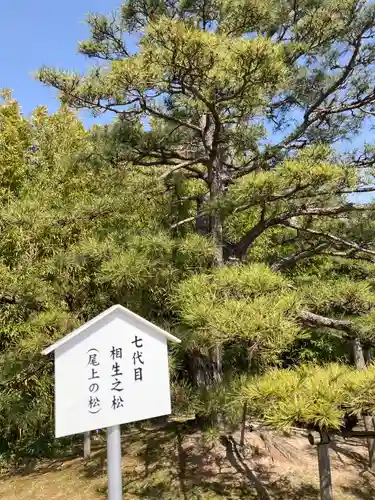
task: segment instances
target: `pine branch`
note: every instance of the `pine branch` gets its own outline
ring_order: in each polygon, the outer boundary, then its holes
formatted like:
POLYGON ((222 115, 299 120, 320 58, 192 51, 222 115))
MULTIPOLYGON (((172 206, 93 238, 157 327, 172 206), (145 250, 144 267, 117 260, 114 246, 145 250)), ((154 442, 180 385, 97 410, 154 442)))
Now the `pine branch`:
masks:
POLYGON ((366 31, 371 28, 373 24, 372 18, 363 28, 352 45, 353 49, 352 53, 348 62, 344 68, 341 74, 319 97, 305 112, 303 120, 292 133, 278 144, 277 149, 282 149, 290 146, 298 139, 304 135, 311 125, 317 122, 322 122, 328 114, 338 113, 347 111, 351 109, 357 109, 366 104, 374 102, 374 95, 366 97, 352 104, 353 107, 343 106, 340 109, 330 108, 319 109, 322 103, 337 92, 347 81, 356 66, 360 52, 360 50, 363 40, 363 36, 366 31))
POLYGON ((322 116, 327 116, 329 115, 343 113, 349 111, 360 109, 363 113, 364 111, 360 108, 365 105, 374 104, 375 100, 375 92, 373 92, 364 98, 360 100, 350 102, 346 105, 340 106, 333 108, 321 108, 317 110, 322 116))
POLYGON ((331 95, 339 89, 345 82, 355 67, 356 61, 359 55, 363 35, 371 25, 369 24, 363 27, 353 46, 353 51, 351 56, 348 62, 339 78, 335 80, 313 105, 309 108, 306 114, 307 117, 317 110, 322 103, 331 95))
POLYGON ((235 208, 234 213, 238 213, 258 205, 262 202, 266 202, 269 203, 282 200, 287 199, 309 187, 309 184, 304 186, 297 186, 290 188, 279 194, 275 195, 270 195, 266 194, 260 197, 256 197, 250 202, 235 208))
MULTIPOLYGON (((328 216, 332 216, 353 211, 362 211, 375 210, 375 204, 361 204, 349 203, 347 204, 341 205, 334 207, 314 207, 298 209, 290 212, 292 214, 291 217, 306 216, 310 215, 312 216, 317 215, 328 216)), ((280 218, 284 217, 282 214, 280 218)))
POLYGON ((285 222, 294 217, 307 216, 309 215, 314 216, 320 215, 329 217, 353 211, 360 211, 375 210, 375 204, 358 204, 350 203, 348 204, 341 205, 334 207, 309 207, 300 209, 296 208, 265 220, 260 220, 252 229, 248 231, 234 247, 236 256, 242 259, 246 254, 248 249, 255 240, 269 228, 279 225, 285 225, 285 222))
POLYGON ((195 216, 189 217, 174 224, 170 226, 170 229, 174 229, 180 226, 193 221, 200 216, 202 216, 202 214, 198 214, 195 216))
POLYGON ((141 99, 141 106, 142 110, 147 112, 154 116, 162 119, 168 121, 172 122, 189 129, 200 134, 202 132, 198 126, 191 123, 169 115, 153 108, 147 105, 145 100, 143 96, 139 99, 141 99))
POLYGON ((357 327, 350 321, 346 320, 339 320, 330 318, 304 310, 298 313, 299 319, 305 324, 309 326, 320 327, 324 327, 333 329, 345 332, 349 337, 357 337, 359 332, 357 327))
POLYGON ((322 236, 332 241, 364 253, 366 253, 375 256, 375 251, 365 248, 354 242, 349 240, 346 240, 330 233, 321 231, 317 231, 312 229, 306 228, 301 227, 288 222, 283 224, 285 227, 289 227, 295 229, 295 230, 304 232, 318 236, 322 236))
POLYGON ((314 193, 309 193, 303 194, 303 192, 299 198, 316 198, 322 196, 342 195, 347 194, 351 194, 370 193, 375 192, 375 186, 370 186, 372 187, 364 187, 349 189, 351 188, 346 188, 338 189, 335 191, 318 191, 314 193))
POLYGON ((328 250, 330 251, 323 251, 322 254, 323 255, 353 260, 375 263, 374 259, 365 255, 357 255, 354 250, 349 251, 345 252, 335 251, 328 250))
POLYGON ((173 166, 172 168, 160 176, 159 180, 163 180, 167 178, 172 175, 175 171, 182 169, 187 169, 188 167, 195 173, 203 175, 201 171, 198 169, 192 169, 190 168, 194 165, 201 163, 208 160, 209 159, 205 157, 201 157, 194 160, 189 160, 178 164, 173 166))
POLYGON ((84 42, 80 44, 79 51, 90 58, 94 57, 99 59, 112 61, 130 57, 130 56, 123 39, 123 31, 117 26, 115 17, 113 18, 109 25, 105 25, 98 23, 94 23, 97 19, 93 18, 89 24, 91 25, 91 29, 95 31, 94 39, 106 40, 111 42, 113 44, 112 51, 112 56, 109 51, 103 50, 91 50, 85 46, 84 42))
POLYGON ((304 259, 309 258, 318 254, 327 247, 327 243, 321 243, 316 246, 310 248, 293 254, 287 257, 282 259, 271 266, 272 271, 278 271, 284 268, 288 268, 293 266, 298 262, 304 259))

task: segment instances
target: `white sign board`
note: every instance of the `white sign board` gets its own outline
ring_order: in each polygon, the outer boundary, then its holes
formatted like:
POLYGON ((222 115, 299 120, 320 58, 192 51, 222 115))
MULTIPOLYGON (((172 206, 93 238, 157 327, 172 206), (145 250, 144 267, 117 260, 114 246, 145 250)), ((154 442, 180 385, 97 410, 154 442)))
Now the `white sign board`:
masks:
POLYGON ((55 430, 56 438, 170 414, 171 407, 167 345, 167 339, 179 340, 121 306, 114 306, 46 350, 45 354, 55 351, 55 430))

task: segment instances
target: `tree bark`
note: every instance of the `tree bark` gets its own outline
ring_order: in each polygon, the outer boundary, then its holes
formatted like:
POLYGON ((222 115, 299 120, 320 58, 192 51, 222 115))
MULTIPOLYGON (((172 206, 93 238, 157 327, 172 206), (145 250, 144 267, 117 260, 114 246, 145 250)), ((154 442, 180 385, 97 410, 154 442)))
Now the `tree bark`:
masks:
POLYGON ((366 369, 366 365, 362 346, 360 340, 356 337, 351 339, 351 344, 353 360, 355 365, 358 370, 362 370, 366 369))
POLYGON ((243 410, 242 417, 241 427, 240 444, 241 448, 244 448, 245 442, 246 421, 247 417, 247 402, 245 402, 243 406, 243 410))
POLYGON ((289 268, 293 266, 300 261, 307 258, 317 255, 323 249, 328 245, 326 243, 322 243, 316 246, 294 254, 282 259, 279 261, 274 263, 270 268, 274 271, 278 271, 285 268, 289 268))
MULTIPOLYGON (((360 341, 357 336, 351 340, 352 352, 353 358, 355 365, 358 370, 366 370, 367 367, 363 348, 360 341)), ((369 436, 367 439, 369 458, 369 465, 370 469, 375 470, 375 439, 369 436)), ((365 414, 363 416, 364 426, 366 431, 374 431, 374 427, 373 416, 365 414)))
POLYGON ((322 432, 322 442, 317 445, 317 449, 319 469, 320 489, 320 496, 321 500, 333 500, 332 480, 331 475, 331 470, 329 452, 329 442, 326 436, 322 432))
MULTIPOLYGON (((353 324, 349 321, 331 319, 306 311, 301 311, 299 314, 300 319, 306 323, 311 325, 328 327, 344 331, 350 336, 350 342, 352 362, 358 370, 363 370, 367 369, 364 351, 360 340, 353 324)), ((375 470, 375 440, 371 437, 366 438, 368 442, 369 458, 369 467, 373 470, 375 470)), ((363 415, 364 423, 366 431, 374 431, 374 426, 373 417, 369 415, 363 415)))
MULTIPOLYGON (((189 363, 191 374, 190 374, 195 386, 202 391, 208 390, 222 381, 222 355, 221 348, 218 346, 211 349, 207 356, 198 351, 191 352, 189 363)), ((220 423, 220 418, 219 413, 216 411, 208 416, 197 414, 197 420, 200 426, 212 425, 214 426, 220 423)))
POLYGON ((192 377, 196 386, 202 389, 212 387, 216 382, 220 382, 221 378, 221 353, 219 348, 212 348, 207 356, 198 351, 193 351, 190 356, 190 366, 192 377))
MULTIPOLYGON (((219 345, 210 349, 208 356, 205 357, 198 353, 194 356, 193 365, 193 376, 198 387, 208 389, 222 380, 222 350, 219 345)), ((216 202, 223 195, 224 189, 224 184, 223 180, 224 168, 220 158, 220 152, 216 150, 216 157, 208 167, 209 200, 211 204, 216 202)), ((215 257, 213 265, 216 269, 224 266, 223 243, 223 233, 222 218, 218 209, 214 209, 213 213, 210 214, 209 223, 209 232, 215 244, 215 257)), ((220 422, 219 412, 215 411, 207 418, 198 417, 201 424, 209 423, 214 426, 220 422)), ((210 140, 212 143, 214 132, 212 132, 210 140)), ((211 144, 212 148, 216 147, 211 144)))
POLYGON ((372 360, 371 350, 370 347, 366 346, 367 347, 363 347, 363 352, 366 364, 367 367, 371 362, 372 360))
POLYGON ((351 336, 352 338, 356 338, 358 332, 355 325, 351 322, 346 320, 339 320, 323 316, 304 310, 299 312, 298 316, 301 321, 306 324, 311 326, 333 328, 331 329, 340 330, 351 336))
POLYGON ((91 455, 91 433, 89 432, 85 432, 84 435, 84 459, 89 459, 91 455))
MULTIPOLYGON (((373 437, 367 437, 367 441, 369 454, 369 467, 371 470, 375 470, 375 441, 373 437)), ((369 432, 374 431, 374 426, 373 417, 370 415, 364 415, 363 417, 365 430, 369 432)))
MULTIPOLYGON (((221 267, 224 265, 223 248, 223 234, 222 217, 217 208, 210 216, 210 233, 215 243, 215 267, 221 267)), ((210 193, 210 203, 215 203, 222 196, 224 189, 224 185, 222 177, 223 175, 223 166, 219 158, 213 162, 212 166, 210 166, 208 178, 210 193)))
POLYGON ((234 254, 238 259, 243 260, 245 259, 248 250, 252 243, 266 230, 268 226, 264 220, 260 219, 258 223, 234 246, 234 254))

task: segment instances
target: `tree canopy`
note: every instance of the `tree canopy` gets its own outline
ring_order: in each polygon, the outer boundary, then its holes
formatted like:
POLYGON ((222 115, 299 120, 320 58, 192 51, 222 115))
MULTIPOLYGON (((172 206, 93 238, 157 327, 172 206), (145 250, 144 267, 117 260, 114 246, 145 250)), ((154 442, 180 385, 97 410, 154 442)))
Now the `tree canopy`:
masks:
MULTIPOLYGON (((124 2, 117 16, 90 15, 91 38, 78 47, 87 57, 106 61, 83 76, 43 67, 39 73, 40 80, 59 89, 64 102, 75 107, 88 107, 99 113, 111 111, 117 115, 116 132, 124 144, 122 155, 127 161, 146 166, 160 165, 166 178, 179 170, 186 180, 196 180, 200 187, 199 208, 193 209, 192 219, 209 217, 209 230, 217 243, 218 262, 222 263, 226 250, 243 260, 253 244, 269 228, 290 223, 290 218, 324 218, 368 210, 371 205, 348 203, 347 193, 373 191, 369 184, 373 155, 371 146, 350 155, 339 155, 334 145, 359 133, 366 118, 371 116, 374 98, 372 77, 374 7, 371 2, 353 0, 316 2, 265 2, 261 8, 252 1, 124 2), (227 225, 242 214, 242 234, 232 235, 227 225), (125 44, 125 33, 137 44, 136 52, 125 44)), ((330 237, 323 235, 330 248, 341 244, 330 237)), ((324 250, 323 244, 314 249, 318 253, 324 250)), ((303 252, 314 253, 313 249, 305 247, 303 252)))

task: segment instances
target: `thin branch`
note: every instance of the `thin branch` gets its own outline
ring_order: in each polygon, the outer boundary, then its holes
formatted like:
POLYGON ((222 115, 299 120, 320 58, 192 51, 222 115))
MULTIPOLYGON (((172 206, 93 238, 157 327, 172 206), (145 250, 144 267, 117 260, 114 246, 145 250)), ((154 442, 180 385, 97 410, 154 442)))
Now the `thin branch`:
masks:
POLYGON ((237 257, 242 258, 246 255, 248 249, 253 242, 267 229, 278 225, 284 225, 287 221, 293 217, 308 216, 308 215, 315 216, 319 215, 328 217, 354 211, 360 211, 375 210, 375 204, 346 204, 333 207, 315 207, 298 209, 298 208, 280 214, 263 221, 259 221, 252 229, 247 232, 235 246, 235 253, 237 257))
POLYGON ((323 251, 322 254, 325 255, 333 257, 337 257, 347 259, 366 262, 375 263, 375 259, 372 258, 366 255, 357 255, 355 252, 351 251, 343 252, 345 251, 339 252, 341 251, 323 251))
MULTIPOLYGON (((316 215, 329 216, 337 215, 343 213, 354 211, 362 211, 375 210, 375 204, 361 204, 349 203, 347 204, 341 205, 334 207, 314 207, 308 208, 298 209, 297 208, 295 212, 291 211, 291 216, 306 216, 310 215, 312 216, 316 215)), ((282 214, 279 218, 281 219, 286 216, 286 213, 284 217, 282 214)))
POLYGON ((198 214, 195 216, 193 216, 180 221, 172 225, 171 225, 170 229, 174 229, 182 225, 193 221, 196 220, 197 217, 202 214, 198 214))
POLYGON ((368 27, 364 28, 353 45, 354 49, 351 57, 349 61, 341 75, 336 81, 331 84, 325 92, 323 92, 319 99, 310 107, 306 114, 307 117, 316 110, 330 95, 338 90, 340 86, 344 84, 350 74, 354 70, 356 60, 359 54, 360 49, 362 42, 362 37, 367 28, 368 27))
POLYGON ((322 119, 329 114, 337 112, 342 112, 357 108, 374 100, 373 95, 371 100, 369 100, 369 96, 357 102, 353 108, 347 106, 336 110, 332 108, 319 109, 320 106, 326 99, 337 91, 344 85, 355 67, 356 62, 359 55, 364 33, 371 27, 372 21, 363 27, 357 38, 353 44, 353 52, 348 62, 339 78, 333 82, 305 112, 303 120, 292 133, 278 144, 279 148, 287 147, 304 134, 311 125, 317 121, 322 119))
MULTIPOLYGON (((174 166, 169 170, 161 175, 159 179, 160 180, 166 179, 176 171, 180 169, 190 167, 197 164, 202 163, 208 159, 206 157, 202 157, 195 160, 186 161, 178 164, 174 166)), ((195 173, 203 175, 201 171, 198 169, 192 169, 195 173)))
POLYGON ((188 128, 196 132, 201 133, 201 131, 199 127, 191 123, 169 115, 161 112, 147 105, 145 100, 143 99, 142 98, 141 106, 144 111, 146 111, 154 116, 180 125, 181 126, 188 128))
POLYGON ((315 198, 321 196, 327 196, 347 194, 351 194, 370 193, 375 192, 375 186, 371 186, 373 187, 366 187, 349 189, 339 189, 335 191, 324 191, 312 193, 301 194, 298 198, 315 198))
POLYGON ((375 112, 374 112, 367 110, 364 109, 360 107, 359 110, 364 113, 372 116, 375 116, 375 112))
POLYGON ((281 193, 277 195, 273 195, 269 196, 267 194, 262 197, 256 198, 250 202, 246 204, 239 206, 235 208, 234 213, 242 212, 243 211, 259 204, 262 202, 266 202, 269 203, 281 200, 286 199, 303 190, 308 188, 310 186, 296 186, 291 188, 290 188, 281 193))
POLYGON ((375 92, 372 93, 360 100, 350 102, 346 105, 341 106, 337 107, 325 108, 320 108, 316 110, 319 114, 324 116, 341 113, 348 111, 359 109, 364 105, 369 104, 373 104, 375 101, 375 92))
POLYGON ((341 238, 331 233, 321 231, 317 231, 312 229, 300 227, 289 222, 287 222, 282 225, 288 227, 295 229, 295 230, 304 232, 318 236, 322 236, 336 243, 339 243, 345 246, 355 249, 355 250, 375 256, 375 251, 363 247, 352 241, 341 238))

